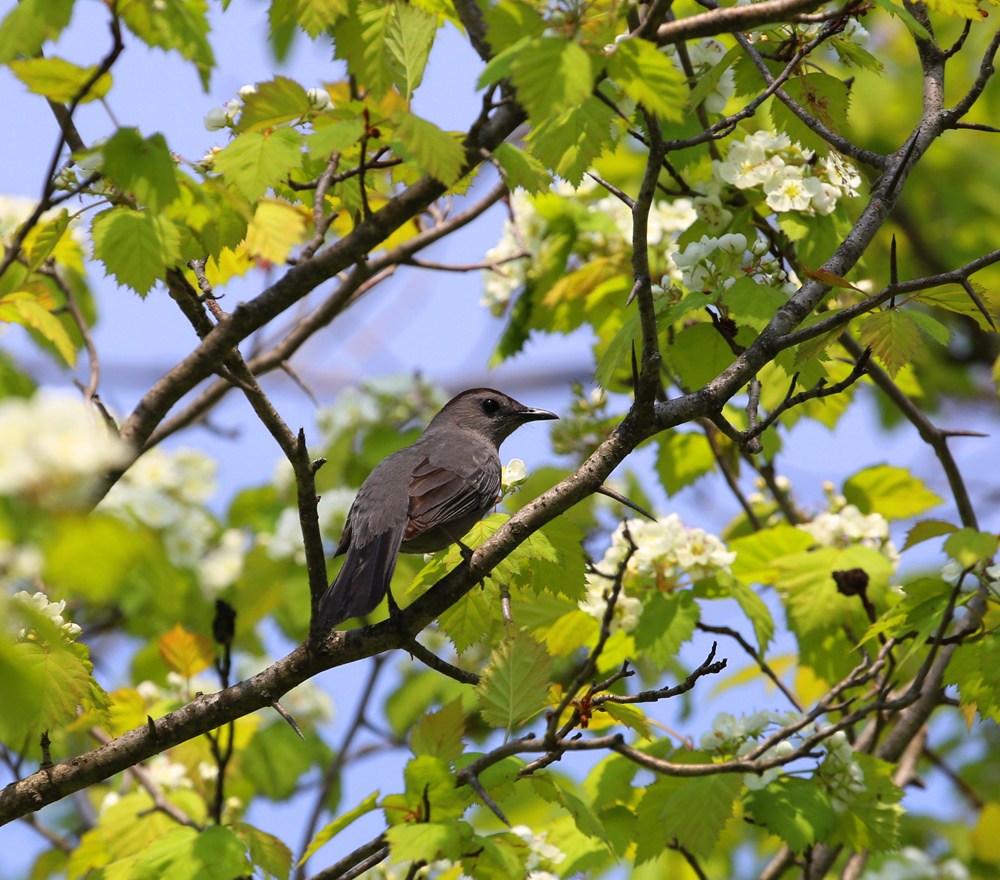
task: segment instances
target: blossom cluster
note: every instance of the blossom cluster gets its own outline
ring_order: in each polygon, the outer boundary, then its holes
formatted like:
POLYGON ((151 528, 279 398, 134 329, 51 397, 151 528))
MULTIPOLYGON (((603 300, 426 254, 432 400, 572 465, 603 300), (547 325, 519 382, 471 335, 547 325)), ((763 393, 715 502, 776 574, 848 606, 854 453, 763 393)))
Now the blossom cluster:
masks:
MULTIPOLYGON (((701 736, 700 747, 707 751, 733 752, 740 758, 751 752, 757 745, 756 741, 772 723, 784 727, 801 720, 801 715, 795 712, 778 713, 765 710, 737 719, 729 713, 719 713, 713 721, 712 729, 701 736)), ((743 775, 743 783, 749 790, 759 790, 765 788, 782 773, 781 766, 769 768, 761 773, 748 773, 743 775)), ((783 740, 767 750, 757 760, 766 760, 790 754, 795 749, 789 741, 783 740)))
POLYGON ((623 578, 623 590, 616 603, 612 627, 629 632, 634 629, 642 612, 641 600, 627 593, 651 586, 668 592, 679 586, 684 578, 693 582, 724 572, 728 573, 735 556, 718 537, 698 528, 687 528, 677 514, 670 514, 655 522, 633 519, 619 525, 612 536, 612 542, 594 571, 587 575, 587 594, 578 607, 598 620, 603 619, 606 603, 604 596, 621 563, 629 554, 632 541, 636 548, 628 559, 623 578))
MULTIPOLYGON (((685 286, 692 291, 718 291, 728 289, 736 283, 738 273, 752 278, 760 284, 773 287, 790 296, 798 289, 799 281, 794 272, 786 271, 768 252, 769 244, 764 238, 758 238, 750 244, 742 233, 728 233, 717 237, 704 235, 697 241, 689 242, 682 252, 673 254, 671 260, 685 286)), ((666 277, 661 284, 667 284, 666 277)))
MULTIPOLYGON (((73 641, 83 632, 78 624, 66 621, 63 615, 66 605, 65 600, 57 602, 51 602, 45 593, 40 591, 30 594, 26 591, 20 591, 12 596, 12 601, 48 619, 54 627, 58 628, 63 636, 68 641, 73 641)), ((31 634, 28 629, 21 629, 18 637, 22 640, 29 638, 31 634)))
POLYGON ((819 546, 831 546, 844 547, 854 544, 860 544, 880 552, 896 567, 901 556, 889 536, 889 526, 885 518, 879 513, 863 514, 856 505, 848 504, 845 497, 835 492, 832 483, 827 482, 824 486, 829 500, 829 509, 815 516, 810 521, 796 526, 811 536, 819 546))
POLYGON ((830 788, 830 798, 833 809, 839 813, 845 813, 860 792, 865 791, 864 771, 854 759, 854 752, 844 731, 837 731, 821 744, 827 753, 819 771, 830 788))
POLYGON ((114 515, 130 523, 141 523, 161 532, 168 558, 174 565, 198 569, 204 591, 211 597, 238 577, 242 570, 243 534, 235 530, 226 531, 216 543, 220 527, 203 506, 216 490, 215 474, 217 462, 198 450, 182 448, 169 452, 155 447, 139 458, 114 486, 97 509, 114 515))
POLYGON ((876 869, 868 870, 861 876, 861 880, 969 880, 970 875, 968 869, 957 858, 950 858, 937 863, 926 851, 913 847, 903 847, 899 853, 892 854, 876 869))
POLYGON ((797 211, 810 216, 831 214, 842 196, 857 196, 861 180, 857 171, 844 160, 832 152, 825 158, 817 161, 814 152, 791 140, 786 133, 759 131, 730 143, 725 161, 713 161, 713 173, 717 178, 740 190, 761 188, 766 195, 766 204, 775 212, 797 211))
POLYGON ((128 463, 130 457, 128 447, 89 411, 82 401, 69 396, 52 394, 42 391, 27 399, 8 397, 0 402, 0 495, 15 495, 47 506, 69 505, 83 501, 102 471, 128 463))

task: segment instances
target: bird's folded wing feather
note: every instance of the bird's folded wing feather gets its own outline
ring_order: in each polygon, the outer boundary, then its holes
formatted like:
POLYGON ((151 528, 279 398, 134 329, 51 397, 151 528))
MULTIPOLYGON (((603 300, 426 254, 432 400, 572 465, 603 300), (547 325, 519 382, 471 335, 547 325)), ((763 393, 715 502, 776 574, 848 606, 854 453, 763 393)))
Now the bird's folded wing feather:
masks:
POLYGON ((486 509, 497 501, 501 480, 501 468, 494 452, 485 449, 480 453, 466 450, 461 466, 443 465, 426 458, 414 469, 409 489, 409 520, 403 541, 409 541, 434 528, 486 509))

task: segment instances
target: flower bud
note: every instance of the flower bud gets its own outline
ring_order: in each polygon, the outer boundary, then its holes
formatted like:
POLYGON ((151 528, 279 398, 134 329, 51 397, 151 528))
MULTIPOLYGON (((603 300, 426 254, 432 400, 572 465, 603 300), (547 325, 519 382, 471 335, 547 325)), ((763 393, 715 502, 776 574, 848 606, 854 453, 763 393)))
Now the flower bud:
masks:
POLYGON ((313 110, 322 111, 333 108, 333 105, 330 96, 326 89, 320 88, 312 88, 307 91, 307 96, 310 106, 313 110))
POLYGON ((209 131, 215 131, 226 127, 229 123, 229 118, 225 107, 216 107, 211 109, 204 119, 205 128, 209 131))
POLYGON ((242 101, 246 101, 258 92, 257 86, 253 84, 246 84, 240 88, 237 94, 242 101))

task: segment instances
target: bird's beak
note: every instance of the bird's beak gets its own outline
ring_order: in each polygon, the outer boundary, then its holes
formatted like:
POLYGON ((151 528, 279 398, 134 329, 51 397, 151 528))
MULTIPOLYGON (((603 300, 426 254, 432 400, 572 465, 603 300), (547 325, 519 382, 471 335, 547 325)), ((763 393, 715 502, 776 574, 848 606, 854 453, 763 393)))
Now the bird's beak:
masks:
POLYGON ((527 408, 519 414, 520 418, 525 422, 543 420, 551 420, 560 418, 555 413, 541 409, 535 409, 527 408))

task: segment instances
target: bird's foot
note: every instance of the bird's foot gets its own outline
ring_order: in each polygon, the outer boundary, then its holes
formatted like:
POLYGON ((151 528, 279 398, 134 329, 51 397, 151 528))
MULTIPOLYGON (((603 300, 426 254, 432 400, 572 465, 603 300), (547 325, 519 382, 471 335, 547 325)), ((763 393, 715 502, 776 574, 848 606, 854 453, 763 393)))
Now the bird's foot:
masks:
POLYGON ((400 610, 391 592, 391 590, 387 589, 387 598, 389 615, 390 619, 399 616, 400 610))
POLYGON ((471 566, 472 560, 475 552, 461 541, 456 540, 456 543, 459 548, 462 560, 471 566))

